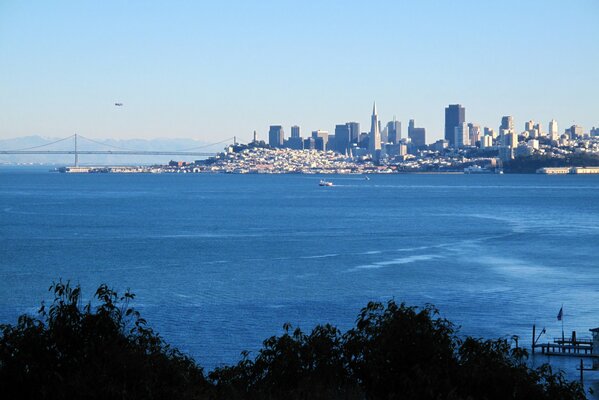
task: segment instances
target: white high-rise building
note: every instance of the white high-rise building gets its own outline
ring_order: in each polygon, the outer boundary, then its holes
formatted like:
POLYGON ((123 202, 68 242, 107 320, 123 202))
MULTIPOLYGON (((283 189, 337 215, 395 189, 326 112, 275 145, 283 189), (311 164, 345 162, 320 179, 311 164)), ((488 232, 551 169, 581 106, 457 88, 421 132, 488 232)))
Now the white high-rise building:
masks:
POLYGON ((456 148, 461 148, 470 145, 470 140, 469 129, 468 124, 464 122, 455 127, 454 128, 454 142, 456 148))
POLYGON ((376 102, 373 106, 373 111, 371 119, 371 128, 369 138, 369 152, 374 159, 376 155, 377 150, 381 150, 381 142, 380 127, 376 107, 376 102))
POLYGON ((559 140, 559 136, 557 120, 553 119, 549 122, 549 130, 548 135, 549 133, 549 137, 552 141, 555 140, 555 141, 559 140))

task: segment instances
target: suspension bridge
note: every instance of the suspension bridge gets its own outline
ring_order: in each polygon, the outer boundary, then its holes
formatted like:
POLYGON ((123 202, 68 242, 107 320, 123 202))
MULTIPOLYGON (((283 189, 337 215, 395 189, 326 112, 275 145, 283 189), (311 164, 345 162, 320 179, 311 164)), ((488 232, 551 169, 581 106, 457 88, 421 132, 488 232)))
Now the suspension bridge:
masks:
POLYGON ((229 138, 219 142, 204 145, 181 150, 169 151, 162 150, 158 151, 152 150, 137 150, 109 144, 88 138, 78 134, 74 134, 67 137, 45 144, 26 148, 7 150, 0 150, 0 155, 74 155, 74 165, 79 166, 79 155, 143 155, 148 156, 165 155, 187 157, 211 157, 217 153, 212 152, 200 151, 216 145, 233 141, 233 144, 237 144, 236 137, 229 138), (80 147, 80 140, 109 148, 105 150, 82 150, 80 147), (47 148, 58 143, 68 143, 68 139, 72 141, 72 149, 63 150, 50 150, 47 148))

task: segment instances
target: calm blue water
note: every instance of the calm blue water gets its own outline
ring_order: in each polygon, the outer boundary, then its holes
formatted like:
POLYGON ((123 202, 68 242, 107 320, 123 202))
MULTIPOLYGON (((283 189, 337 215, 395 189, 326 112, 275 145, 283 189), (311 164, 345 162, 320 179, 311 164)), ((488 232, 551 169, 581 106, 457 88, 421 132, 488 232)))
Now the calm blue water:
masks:
POLYGON ((308 330, 317 323, 331 322, 344 329, 351 326, 360 308, 370 301, 394 299, 416 305, 434 303, 445 316, 462 326, 462 333, 483 337, 521 336, 521 344, 528 345, 532 323, 547 327, 549 337, 561 337, 561 326, 555 318, 563 302, 566 331, 577 330, 580 336, 588 336, 588 329, 599 325, 599 176, 475 175, 406 175, 372 176, 369 182, 358 176, 332 176, 335 188, 318 187, 319 176, 206 175, 72 175, 6 168, 0 170, 0 322, 14 323, 18 314, 35 311, 41 300, 50 298, 47 289, 51 282, 61 277, 81 284, 89 295, 103 281, 120 290, 130 288, 138 295, 134 304, 163 337, 207 367, 238 361, 242 349, 256 350, 267 336, 280 333, 286 320, 308 330))

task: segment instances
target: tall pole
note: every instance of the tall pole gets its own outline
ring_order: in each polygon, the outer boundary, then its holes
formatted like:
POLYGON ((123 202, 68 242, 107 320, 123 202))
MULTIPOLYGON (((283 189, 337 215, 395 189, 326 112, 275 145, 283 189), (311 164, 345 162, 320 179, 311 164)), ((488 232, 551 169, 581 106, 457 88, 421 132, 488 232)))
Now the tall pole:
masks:
POLYGON ((535 324, 532 324, 532 354, 536 353, 535 352, 535 344, 537 344, 535 340, 536 332, 537 328, 535 324))
POLYGON ((563 303, 562 306, 562 316, 561 320, 562 326, 562 351, 565 352, 565 345, 564 328, 564 318, 563 307, 563 303))
POLYGON ((78 167, 78 155, 77 138, 77 134, 74 135, 75 153, 75 159, 74 166, 77 167, 78 167))

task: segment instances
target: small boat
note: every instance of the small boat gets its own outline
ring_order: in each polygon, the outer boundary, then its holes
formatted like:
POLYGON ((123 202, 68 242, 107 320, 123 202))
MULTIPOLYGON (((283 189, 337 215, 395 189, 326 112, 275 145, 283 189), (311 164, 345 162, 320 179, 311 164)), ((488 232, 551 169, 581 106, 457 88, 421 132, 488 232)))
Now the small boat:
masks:
POLYGON ((319 185, 320 186, 333 186, 333 183, 329 181, 324 180, 320 180, 319 185))
POLYGON ((369 180, 371 179, 366 175, 365 174, 364 179, 368 181, 369 180))

